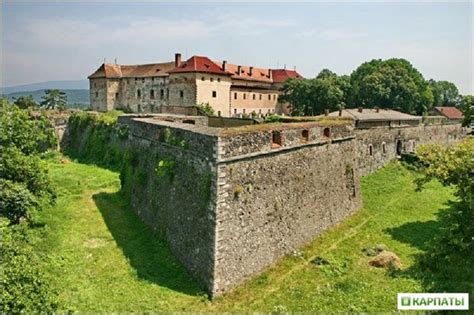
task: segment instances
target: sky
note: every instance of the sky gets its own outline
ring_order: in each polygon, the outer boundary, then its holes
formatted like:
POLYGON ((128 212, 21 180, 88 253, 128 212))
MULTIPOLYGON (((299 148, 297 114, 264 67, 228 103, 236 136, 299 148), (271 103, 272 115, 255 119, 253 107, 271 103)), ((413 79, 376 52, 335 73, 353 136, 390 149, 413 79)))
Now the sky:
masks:
POLYGON ((228 3, 215 1, 167 3, 163 2, 87 1, 63 1, 35 2, 3 0, 1 10, 1 87, 47 81, 85 79, 105 61, 123 64, 134 64, 173 61, 175 52, 180 52, 185 59, 193 55, 204 55, 217 60, 226 60, 231 63, 264 67, 295 69, 306 77, 315 77, 322 69, 327 68, 339 74, 349 74, 363 62, 376 58, 406 58, 428 79, 447 80, 455 83, 462 94, 473 94, 472 27, 473 4, 469 1, 451 2, 388 2, 378 1, 362 2, 350 1, 328 2, 236 2, 228 3))

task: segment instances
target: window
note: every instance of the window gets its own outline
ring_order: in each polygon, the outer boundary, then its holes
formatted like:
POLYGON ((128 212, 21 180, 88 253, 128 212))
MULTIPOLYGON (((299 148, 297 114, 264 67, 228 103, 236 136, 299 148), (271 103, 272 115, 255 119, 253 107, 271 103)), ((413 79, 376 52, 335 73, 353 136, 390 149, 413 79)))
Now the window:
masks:
POLYGON ((253 94, 253 100, 257 99, 256 98, 256 94, 253 94))
POLYGON ((154 99, 155 97, 155 93, 153 89, 151 90, 150 91, 150 99, 154 99))
POLYGON ((243 109, 243 114, 247 113, 246 112, 246 109, 243 109))
POLYGON ((119 93, 115 93, 115 99, 118 99, 119 95, 119 93))
POLYGON ((139 88, 137 91, 137 97, 140 98, 141 96, 141 92, 139 88))
POLYGON ((139 80, 137 79, 139 78, 135 78, 135 81, 139 80))
POLYGON ((382 142, 382 153, 385 154, 386 154, 386 143, 384 142, 382 142))
POLYGON ((324 137, 329 137, 331 136, 331 132, 330 128, 324 128, 323 133, 324 137))
POLYGON ((205 81, 205 77, 203 77, 202 76, 201 81, 205 81))
POLYGON ((95 92, 95 97, 97 98, 99 93, 97 92, 95 92))
POLYGON ((210 80, 210 82, 213 82, 214 80, 215 79, 211 77, 210 80))
POLYGON ((271 147, 272 149, 279 148, 282 146, 282 137, 280 132, 278 131, 274 131, 272 132, 271 147))
POLYGON ((262 109, 259 109, 259 114, 263 113, 262 112, 262 109))
POLYGON ((221 117, 221 111, 218 111, 218 117, 221 117))
POLYGON ((195 120, 184 120, 181 122, 188 124, 195 124, 195 120))
POLYGON ((126 84, 129 84, 129 79, 127 79, 126 82, 126 84))
POLYGON ((152 82, 154 82, 155 78, 156 77, 152 77, 152 82))
POLYGON ((416 142, 417 141, 413 140, 412 147, 412 151, 415 152, 416 150, 416 142))
POLYGON ((215 98, 217 97, 217 92, 216 91, 212 91, 212 97, 215 98))
POLYGON ((145 82, 145 78, 142 78, 142 82, 144 83, 145 82))
POLYGON ((271 95, 269 93, 268 98, 268 100, 271 100, 271 95))
POLYGON ((259 100, 262 100, 262 94, 259 95, 259 100))
POLYGON ((237 99, 237 93, 235 91, 234 95, 234 99, 237 99))
POLYGON ((276 100, 276 95, 277 94, 273 95, 273 100, 276 100))
POLYGON ((217 82, 220 82, 222 80, 219 78, 217 78, 217 82))
POLYGON ((180 98, 183 98, 184 96, 184 91, 182 90, 180 90, 180 98))
POLYGON ((301 136, 301 142, 308 142, 309 140, 309 130, 305 129, 303 131, 302 129, 301 136))
POLYGON ((162 88, 160 91, 160 98, 163 99, 164 97, 164 91, 162 88))
POLYGON ((246 93, 243 93, 243 98, 245 101, 246 97, 246 93))
POLYGON ((372 144, 369 144, 368 151, 369 149, 369 156, 373 156, 373 148, 372 144))
POLYGON ((236 116, 237 112, 237 109, 234 109, 234 113, 236 116))

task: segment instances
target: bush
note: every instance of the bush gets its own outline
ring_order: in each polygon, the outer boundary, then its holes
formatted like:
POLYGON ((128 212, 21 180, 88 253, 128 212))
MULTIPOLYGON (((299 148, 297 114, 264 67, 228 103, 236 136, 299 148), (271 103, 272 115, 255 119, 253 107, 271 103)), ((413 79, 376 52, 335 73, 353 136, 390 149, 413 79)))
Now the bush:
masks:
POLYGON ((5 148, 1 154, 2 163, 0 163, 0 178, 24 184, 25 186, 33 195, 46 201, 52 202, 55 197, 54 190, 48 176, 46 167, 41 159, 37 156, 29 156, 25 155, 16 148, 5 148))
POLYGON ((29 111, 21 109, 5 100, 0 100, 0 147, 4 148, 11 147, 15 147, 25 154, 32 154, 44 152, 56 146, 57 141, 52 124, 48 119, 41 115, 34 116, 29 111))
POLYGON ((211 117, 215 116, 215 112, 213 108, 212 107, 209 103, 203 103, 201 104, 196 106, 200 112, 206 115, 207 116, 211 117))
POLYGON ((28 313, 51 312, 57 308, 56 293, 49 286, 44 276, 39 270, 40 259, 33 249, 31 244, 28 227, 24 224, 6 227, 4 223, 1 228, 3 237, 2 248, 2 267, 3 271, 2 284, 2 299, 0 303, 1 308, 4 313, 28 313))
POLYGON ((24 184, 14 182, 10 180, 0 179, 0 212, 1 216, 8 218, 12 224, 18 224, 21 219, 31 220, 33 215, 39 207, 39 203, 36 197, 28 190, 24 184))
MULTIPOLYGON (((442 213, 442 222, 441 233, 433 240, 433 247, 437 251, 430 254, 432 258, 435 257, 448 257, 450 253, 459 254, 472 255, 474 248, 474 230, 471 223, 473 212, 471 205, 472 199, 472 184, 470 175, 473 144, 473 139, 467 139, 451 147, 436 145, 425 145, 418 147, 417 154, 423 166, 425 177, 421 179, 418 184, 422 184, 434 178, 438 180, 444 185, 453 185, 456 189, 456 195, 460 198, 459 202, 454 204, 444 213, 442 213)), ((443 261, 443 258, 437 261, 443 261)))

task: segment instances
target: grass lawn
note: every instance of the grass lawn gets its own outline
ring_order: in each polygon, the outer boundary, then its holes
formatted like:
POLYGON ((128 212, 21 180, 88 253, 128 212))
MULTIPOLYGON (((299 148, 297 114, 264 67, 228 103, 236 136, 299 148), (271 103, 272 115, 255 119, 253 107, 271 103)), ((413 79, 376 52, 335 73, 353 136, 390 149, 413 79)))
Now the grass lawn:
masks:
POLYGON ((422 292, 427 290, 427 282, 417 273, 416 256, 427 250, 425 242, 436 233, 439 226, 436 214, 454 199, 452 191, 436 182, 429 183, 423 191, 416 191, 413 181, 417 175, 395 162, 362 180, 364 208, 302 249, 301 255, 285 257, 261 275, 212 302, 170 253, 166 245, 152 234, 133 212, 118 192, 119 186, 118 174, 98 167, 71 162, 65 163, 51 161, 48 166, 59 195, 57 205, 42 212, 41 219, 45 224, 42 233, 42 240, 35 246, 48 257, 43 270, 50 277, 52 284, 60 292, 59 299, 63 310, 90 311, 267 311, 396 311, 396 292, 422 292), (400 257, 403 270, 395 273, 370 267, 362 248, 382 244, 400 257), (317 266, 310 261, 317 256, 327 259, 331 265, 317 266))

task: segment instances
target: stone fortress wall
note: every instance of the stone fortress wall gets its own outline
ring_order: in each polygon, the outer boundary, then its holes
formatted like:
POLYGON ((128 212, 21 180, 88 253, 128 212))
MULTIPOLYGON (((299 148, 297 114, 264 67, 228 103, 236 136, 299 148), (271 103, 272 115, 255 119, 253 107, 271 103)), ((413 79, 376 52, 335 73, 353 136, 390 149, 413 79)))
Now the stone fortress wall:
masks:
POLYGON ((124 184, 129 189, 133 208, 148 225, 164 234, 173 252, 183 264, 202 284, 211 296, 216 296, 260 272, 283 256, 309 242, 322 232, 356 211, 362 206, 359 177, 384 165, 401 153, 408 152, 421 143, 449 143, 460 139, 465 131, 458 125, 443 125, 383 126, 372 128, 354 128, 354 123, 337 119, 331 121, 254 125, 226 128, 213 128, 205 125, 205 121, 196 121, 190 118, 164 120, 163 115, 144 117, 128 116, 119 117, 119 123, 130 127, 129 142, 136 149, 132 155, 135 162, 124 184), (162 161, 172 164, 167 183, 156 179, 162 161), (137 169, 145 174, 139 175, 137 169))

